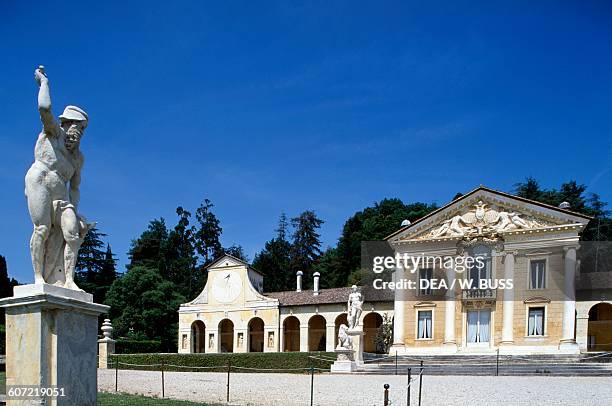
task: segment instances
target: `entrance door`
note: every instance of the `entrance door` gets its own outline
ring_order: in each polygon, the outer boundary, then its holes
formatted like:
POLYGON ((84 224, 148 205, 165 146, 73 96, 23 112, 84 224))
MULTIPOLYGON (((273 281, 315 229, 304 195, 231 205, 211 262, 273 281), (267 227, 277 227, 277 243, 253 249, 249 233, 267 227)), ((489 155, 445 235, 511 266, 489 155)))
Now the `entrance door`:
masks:
POLYGON ((490 339, 490 310, 473 310, 467 312, 467 341, 468 345, 478 346, 479 345, 488 346, 490 339))

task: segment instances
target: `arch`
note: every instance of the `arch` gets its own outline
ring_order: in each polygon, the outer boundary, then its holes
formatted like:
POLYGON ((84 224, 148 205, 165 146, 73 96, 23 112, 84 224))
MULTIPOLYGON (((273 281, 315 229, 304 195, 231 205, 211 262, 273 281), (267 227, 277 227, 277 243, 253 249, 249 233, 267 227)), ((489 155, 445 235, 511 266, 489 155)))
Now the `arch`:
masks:
POLYGON ((588 311, 587 347, 589 351, 612 351, 612 304, 604 302, 593 305, 588 311))
POLYGON ((320 315, 314 315, 309 319, 308 326, 308 347, 309 351, 325 351, 326 347, 326 321, 324 317, 320 315))
POLYGON ((248 326, 248 352, 263 352, 264 346, 264 323, 262 319, 258 317, 254 317, 249 321, 248 326))
POLYGON ((283 322, 283 333, 284 345, 283 351, 288 352, 295 352, 299 351, 300 347, 300 322, 298 318, 294 316, 288 316, 283 322))
POLYGON ((206 331, 205 324, 202 320, 197 320, 192 323, 191 328, 191 353, 204 353, 206 346, 206 331))
POLYGON ((338 338, 340 325, 344 324, 348 326, 348 324, 347 313, 343 313, 339 315, 338 315, 335 320, 335 334, 334 347, 338 347, 338 338))
POLYGON ((232 353, 234 345, 234 324, 231 320, 227 319, 223 319, 219 324, 219 352, 226 353, 232 353))
POLYGON ((383 319, 381 315, 375 312, 371 312, 366 315, 363 320, 364 336, 364 351, 372 353, 380 353, 384 352, 376 342, 376 338, 379 329, 383 322, 383 319))

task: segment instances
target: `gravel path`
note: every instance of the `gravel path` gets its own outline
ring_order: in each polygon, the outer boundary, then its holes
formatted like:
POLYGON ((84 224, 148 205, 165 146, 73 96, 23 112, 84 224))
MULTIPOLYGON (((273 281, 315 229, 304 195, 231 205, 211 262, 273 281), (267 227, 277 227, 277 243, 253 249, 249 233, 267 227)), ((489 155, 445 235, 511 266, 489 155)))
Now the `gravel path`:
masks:
MULTIPOLYGON (((612 377, 513 377, 423 376, 423 406, 446 405, 544 405, 560 405, 599 406, 612 404, 612 377)), ((353 406, 383 405, 383 384, 390 383, 390 398, 393 406, 406 405, 406 376, 340 375, 323 374, 314 376, 314 405, 353 406)), ((283 374, 231 373, 231 404, 267 406, 286 405, 309 405, 310 393, 310 375, 283 374)), ((225 403, 227 374, 222 373, 165 372, 165 397, 204 402, 225 403)), ((119 391, 150 396, 161 396, 161 372, 119 370, 119 391)), ((98 370, 98 384, 101 391, 114 391, 115 370, 98 370)), ((418 381, 414 381, 412 395, 414 405, 418 394, 418 381)))

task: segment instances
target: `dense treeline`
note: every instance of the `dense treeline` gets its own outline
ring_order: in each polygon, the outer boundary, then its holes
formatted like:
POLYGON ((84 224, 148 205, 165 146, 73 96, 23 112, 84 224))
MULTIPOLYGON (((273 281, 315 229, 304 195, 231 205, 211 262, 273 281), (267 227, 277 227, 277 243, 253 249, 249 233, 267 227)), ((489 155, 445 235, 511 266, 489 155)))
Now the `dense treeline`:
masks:
MULTIPOLYGON (((117 336, 132 340, 156 340, 161 342, 163 351, 175 351, 179 305, 195 298, 206 283, 206 266, 225 253, 248 261, 241 245, 223 247, 221 243, 222 229, 220 221, 213 212, 214 205, 207 199, 195 210, 195 217, 181 206, 176 209, 175 225, 169 227, 163 218, 152 220, 138 238, 132 241, 125 273, 120 275, 116 270, 116 260, 109 244, 102 241, 107 236, 95 228, 90 231, 80 249, 76 272, 78 284, 85 290, 94 294, 95 300, 111 306, 110 314, 117 336)), ((435 204, 402 202, 399 198, 382 200, 353 214, 345 223, 336 245, 323 249, 319 231, 324 222, 310 209, 292 218, 281 213, 274 235, 254 257, 253 267, 264 273, 264 291, 294 290, 295 286, 295 273, 299 270, 304 272, 304 289, 311 288, 312 273, 321 272, 321 288, 346 286, 364 281, 360 267, 361 241, 381 240, 398 229, 403 220, 415 221, 438 208, 435 204)), ((571 210, 593 216, 592 220, 580 236, 583 241, 612 241, 612 221, 606 208, 607 204, 596 194, 587 192, 587 187, 572 181, 563 184, 558 188, 542 188, 534 178, 528 178, 509 192, 519 196, 555 206, 568 201, 571 210)), ((0 255, 0 296, 9 296, 17 281, 9 279, 5 259, 0 255)), ((597 247, 595 259, 599 268, 612 265, 598 259, 606 256, 606 248, 597 247)))

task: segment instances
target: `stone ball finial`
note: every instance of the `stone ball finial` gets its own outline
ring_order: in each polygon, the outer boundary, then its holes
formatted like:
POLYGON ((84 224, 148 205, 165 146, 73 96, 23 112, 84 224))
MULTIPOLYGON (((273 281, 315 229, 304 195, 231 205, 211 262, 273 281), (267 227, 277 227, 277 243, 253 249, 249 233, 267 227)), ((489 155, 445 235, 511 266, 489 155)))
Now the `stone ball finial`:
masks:
POLYGON ((113 328, 110 319, 105 319, 102 325, 101 329, 103 333, 105 339, 112 339, 112 334, 113 328))
POLYGON ((303 275, 303 271, 297 271, 296 274, 298 276, 302 276, 303 275))

